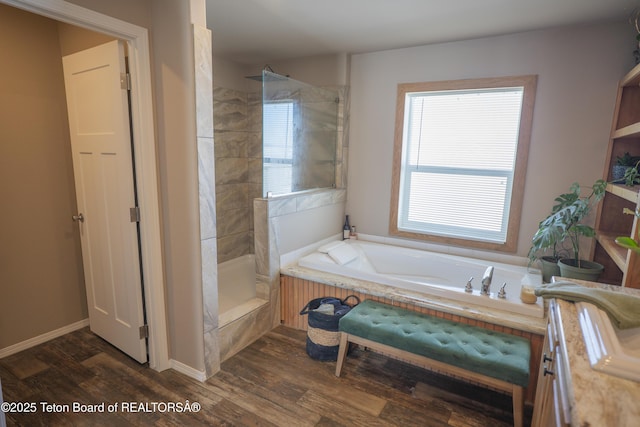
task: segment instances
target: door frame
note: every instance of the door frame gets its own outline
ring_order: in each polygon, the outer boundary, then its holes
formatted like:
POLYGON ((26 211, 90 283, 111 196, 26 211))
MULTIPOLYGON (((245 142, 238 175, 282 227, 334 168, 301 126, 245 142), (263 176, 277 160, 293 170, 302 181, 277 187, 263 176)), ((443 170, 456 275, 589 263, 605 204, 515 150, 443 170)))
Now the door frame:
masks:
POLYGON ((1 3, 56 20, 112 36, 125 41, 128 46, 131 81, 131 105, 133 144, 135 152, 135 172, 137 183, 137 192, 140 208, 140 248, 144 281, 144 295, 147 323, 149 327, 149 365, 153 370, 161 371, 170 368, 164 288, 164 278, 160 221, 159 195, 154 128, 151 70, 148 29, 60 0, 0 0, 1 3))

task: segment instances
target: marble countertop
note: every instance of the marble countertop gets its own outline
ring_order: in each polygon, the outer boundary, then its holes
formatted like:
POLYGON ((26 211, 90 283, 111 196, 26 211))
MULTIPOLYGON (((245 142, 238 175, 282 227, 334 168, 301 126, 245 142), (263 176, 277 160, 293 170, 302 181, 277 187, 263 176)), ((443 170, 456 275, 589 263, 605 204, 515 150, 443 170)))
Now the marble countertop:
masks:
MULTIPOLYGON (((620 378, 593 370, 590 365, 586 350, 575 304, 562 300, 556 300, 561 314, 562 327, 564 334, 564 344, 569 360, 569 398, 571 402, 571 417, 573 426, 635 426, 640 425, 640 383, 620 378)), ((639 290, 575 280, 570 281, 589 287, 599 287, 640 296, 639 290)))

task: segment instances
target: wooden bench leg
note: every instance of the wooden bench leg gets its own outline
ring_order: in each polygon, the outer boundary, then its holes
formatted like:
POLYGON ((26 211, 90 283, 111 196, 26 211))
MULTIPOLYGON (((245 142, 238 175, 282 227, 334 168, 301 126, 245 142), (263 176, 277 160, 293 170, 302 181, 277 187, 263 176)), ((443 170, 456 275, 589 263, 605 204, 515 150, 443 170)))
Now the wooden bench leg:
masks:
POLYGON ((346 333, 342 332, 340 337, 340 341, 338 354, 337 359, 335 375, 338 377, 340 376, 343 364, 347 354, 347 350, 349 346, 348 337, 350 336, 346 333))
POLYGON ((512 393, 513 409, 513 413, 514 427, 523 427, 523 412, 524 398, 523 387, 519 386, 514 386, 512 393))

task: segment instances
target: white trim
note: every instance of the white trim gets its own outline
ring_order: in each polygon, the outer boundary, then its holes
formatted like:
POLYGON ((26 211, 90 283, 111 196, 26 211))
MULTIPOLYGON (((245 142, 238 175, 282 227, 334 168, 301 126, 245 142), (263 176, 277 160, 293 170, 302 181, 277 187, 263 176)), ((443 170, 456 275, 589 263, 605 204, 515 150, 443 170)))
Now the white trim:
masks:
POLYGON ((129 48, 130 67, 132 79, 131 102, 136 170, 141 217, 140 221, 142 264, 144 277, 145 305, 150 334, 149 339, 149 366, 155 370, 160 371, 170 368, 164 288, 164 277, 160 221, 160 213, 154 128, 151 69, 148 30, 143 28, 61 0, 0 0, 0 2, 43 16, 110 35, 127 41, 129 48))
POLYGON ((201 382, 205 382, 207 379, 206 372, 200 371, 185 364, 181 362, 171 359, 170 361, 171 365, 170 368, 176 371, 201 382))
POLYGON ((36 346, 69 333, 83 328, 89 326, 89 318, 85 319, 63 327, 46 333, 26 340, 2 349, 0 349, 0 359, 14 354, 19 352, 36 346))

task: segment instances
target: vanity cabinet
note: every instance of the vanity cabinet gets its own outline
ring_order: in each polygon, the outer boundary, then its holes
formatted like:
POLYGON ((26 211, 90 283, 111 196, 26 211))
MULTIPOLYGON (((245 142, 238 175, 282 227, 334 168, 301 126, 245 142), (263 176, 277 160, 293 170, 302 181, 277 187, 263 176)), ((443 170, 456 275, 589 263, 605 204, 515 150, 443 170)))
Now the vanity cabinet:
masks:
MULTIPOLYGON (((539 371, 532 423, 533 427, 562 426, 595 426, 636 427, 640 425, 640 382, 622 378, 599 371, 591 367, 580 322, 581 317, 574 303, 560 299, 548 299, 547 327, 539 371), (554 372, 544 374, 545 370, 554 372)), ((633 295, 640 295, 640 291, 635 289, 615 287, 593 282, 572 280, 586 287, 608 289, 616 292, 633 295)))
POLYGON ((564 342, 561 315, 555 300, 550 300, 548 319, 539 371, 532 423, 532 427, 567 426, 571 424, 571 410, 568 392, 568 380, 570 376, 567 351, 564 342))
MULTIPOLYGON (((596 219, 596 243, 592 251, 592 259, 606 267, 599 281, 605 283, 640 288, 640 255, 619 246, 615 243, 616 236, 627 236, 640 240, 638 218, 633 215, 623 213, 624 207, 634 212, 639 206, 638 193, 640 186, 628 187, 621 183, 609 183, 603 201, 599 204, 596 219)), ((603 177, 608 182, 612 182, 612 169, 618 158, 629 152, 631 156, 640 157, 640 64, 631 70, 619 83, 616 104, 603 177)))

